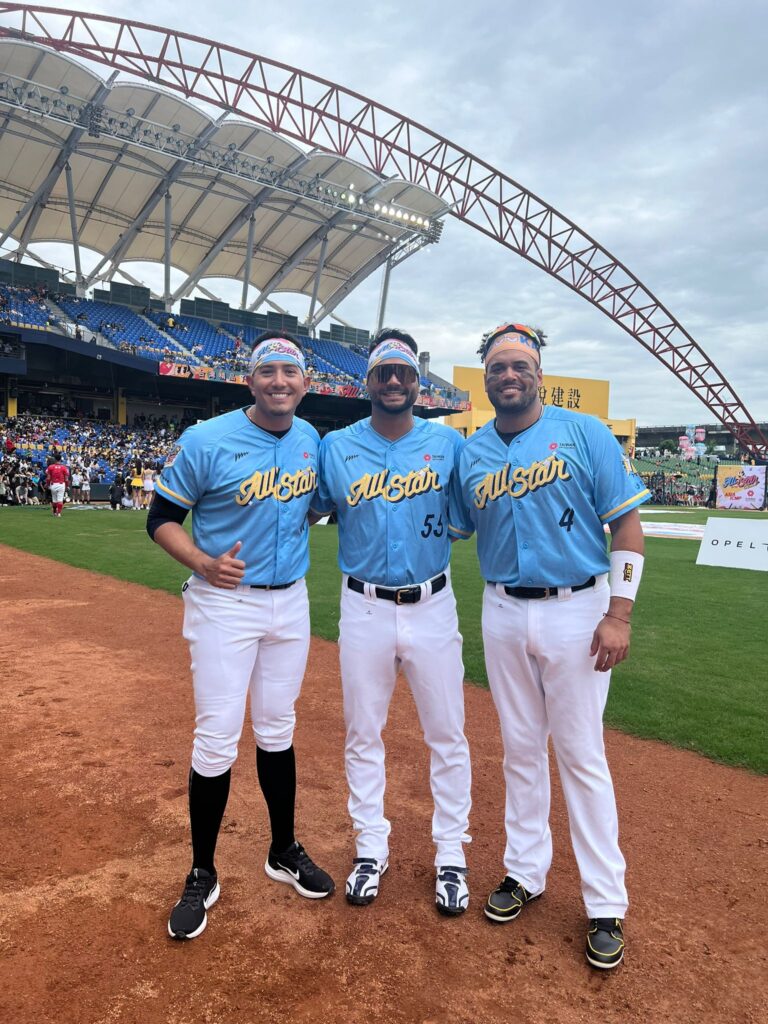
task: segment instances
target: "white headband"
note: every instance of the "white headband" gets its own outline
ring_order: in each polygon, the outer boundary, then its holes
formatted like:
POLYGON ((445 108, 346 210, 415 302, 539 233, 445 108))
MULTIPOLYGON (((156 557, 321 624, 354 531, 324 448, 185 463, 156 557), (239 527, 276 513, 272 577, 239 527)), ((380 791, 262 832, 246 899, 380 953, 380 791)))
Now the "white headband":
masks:
POLYGON ((293 342, 283 338, 274 338, 266 340, 255 347, 250 357, 250 372, 252 373, 260 366, 268 362, 283 361, 292 363, 298 366, 306 376, 306 365, 303 353, 293 342))
POLYGON ((409 346, 395 338, 386 338, 371 352, 368 362, 368 373, 385 359, 395 359, 412 367, 418 375, 419 371, 418 359, 409 346))

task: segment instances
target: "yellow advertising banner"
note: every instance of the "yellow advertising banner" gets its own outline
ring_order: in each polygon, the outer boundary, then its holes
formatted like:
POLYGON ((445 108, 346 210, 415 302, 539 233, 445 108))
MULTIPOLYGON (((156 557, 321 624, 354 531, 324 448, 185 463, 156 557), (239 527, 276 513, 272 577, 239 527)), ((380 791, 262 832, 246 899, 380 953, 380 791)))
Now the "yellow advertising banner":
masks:
POLYGON ((717 469, 717 482, 716 505, 718 509, 740 509, 758 510, 764 508, 766 489, 766 467, 718 464, 717 469))
MULTIPOLYGON (((539 394, 544 404, 595 416, 608 427, 630 456, 634 454, 636 419, 610 419, 608 411, 610 386, 608 381, 584 378, 575 378, 552 375, 544 375, 539 394)), ((445 421, 467 437, 486 424, 495 415, 484 389, 482 368, 454 366, 453 383, 459 389, 469 392, 471 409, 464 413, 450 416, 445 421)))
MULTIPOLYGON (((608 420, 609 382, 605 380, 544 375, 540 395, 544 404, 593 415, 603 420, 608 420)), ((484 390, 482 368, 455 366, 453 374, 453 383, 459 389, 469 392, 472 409, 468 413, 450 418, 451 425, 470 434, 486 423, 493 415, 493 409, 484 390)))

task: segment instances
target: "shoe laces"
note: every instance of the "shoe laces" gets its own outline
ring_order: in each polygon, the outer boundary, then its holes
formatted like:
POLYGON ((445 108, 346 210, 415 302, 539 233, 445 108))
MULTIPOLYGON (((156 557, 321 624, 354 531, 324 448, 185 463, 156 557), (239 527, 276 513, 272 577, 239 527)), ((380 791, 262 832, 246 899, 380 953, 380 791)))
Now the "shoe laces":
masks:
POLYGON ((299 870, 308 874, 312 874, 316 871, 316 866, 300 843, 296 842, 287 852, 281 856, 290 860, 299 870))
POLYGON ((205 897, 206 880, 198 876, 195 870, 188 878, 180 902, 183 905, 188 905, 192 910, 198 911, 205 897))

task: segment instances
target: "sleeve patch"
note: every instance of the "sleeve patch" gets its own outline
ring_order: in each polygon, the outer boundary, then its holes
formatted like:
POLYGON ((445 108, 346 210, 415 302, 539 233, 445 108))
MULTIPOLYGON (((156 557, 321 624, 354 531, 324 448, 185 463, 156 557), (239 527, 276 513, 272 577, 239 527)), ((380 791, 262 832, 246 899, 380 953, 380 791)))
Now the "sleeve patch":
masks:
POLYGON ((171 467, 182 449, 180 444, 174 445, 174 447, 166 458, 166 459, 162 467, 166 469, 171 467))

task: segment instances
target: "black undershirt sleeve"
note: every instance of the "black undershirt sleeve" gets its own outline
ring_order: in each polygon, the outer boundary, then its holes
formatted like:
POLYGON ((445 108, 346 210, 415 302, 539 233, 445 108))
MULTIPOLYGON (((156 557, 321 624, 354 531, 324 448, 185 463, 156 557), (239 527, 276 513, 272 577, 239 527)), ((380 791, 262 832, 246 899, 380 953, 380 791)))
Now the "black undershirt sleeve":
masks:
POLYGON ((149 535, 153 540, 157 529, 166 522, 174 522, 182 525, 190 510, 184 508, 165 498, 155 491, 147 516, 146 528, 149 535))

